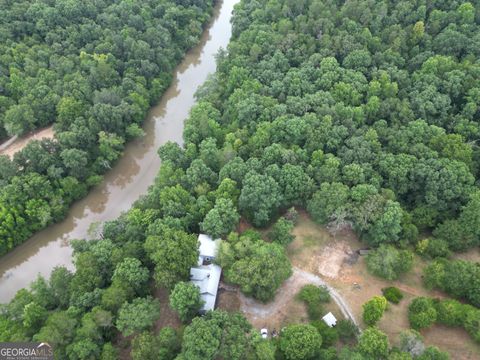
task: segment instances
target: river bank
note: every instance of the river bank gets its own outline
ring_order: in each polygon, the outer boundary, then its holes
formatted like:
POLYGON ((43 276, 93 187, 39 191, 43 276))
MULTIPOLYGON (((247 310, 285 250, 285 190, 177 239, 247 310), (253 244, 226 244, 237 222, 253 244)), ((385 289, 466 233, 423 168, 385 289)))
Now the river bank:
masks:
POLYGON ((62 265, 72 269, 72 250, 69 244, 72 239, 87 238, 92 224, 114 219, 129 208, 152 184, 160 166, 160 160, 157 154, 157 148, 170 140, 182 144, 183 123, 195 101, 194 94, 216 67, 215 56, 220 48, 226 48, 231 34, 230 20, 233 7, 237 0, 226 0, 217 2, 210 24, 206 28, 198 45, 189 51, 182 62, 175 70, 172 83, 157 105, 150 110, 143 127, 146 135, 128 144, 121 159, 117 163, 105 176, 103 182, 91 190, 88 196, 74 204, 64 220, 40 232, 5 256, 0 259, 0 302, 8 302, 18 290, 29 285, 38 275, 48 276, 55 266, 62 265))

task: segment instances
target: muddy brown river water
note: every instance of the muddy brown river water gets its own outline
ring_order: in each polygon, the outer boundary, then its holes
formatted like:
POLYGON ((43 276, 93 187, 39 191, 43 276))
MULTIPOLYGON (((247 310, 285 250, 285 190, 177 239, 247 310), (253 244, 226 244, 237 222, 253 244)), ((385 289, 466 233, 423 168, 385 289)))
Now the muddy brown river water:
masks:
POLYGON ((40 232, 5 256, 0 259, 0 302, 8 302, 20 288, 26 287, 40 274, 48 277, 53 268, 60 265, 73 269, 72 258, 72 249, 69 244, 72 239, 88 238, 90 224, 114 219, 130 208, 134 201, 144 194, 153 182, 160 165, 157 148, 168 141, 182 142, 183 124, 195 102, 194 94, 199 87, 216 68, 215 55, 220 48, 226 48, 231 35, 231 26, 230 22, 233 6, 240 0, 219 0, 210 24, 206 28, 197 46, 188 52, 184 59, 175 71, 173 82, 155 107, 150 110, 144 124, 145 136, 128 144, 121 159, 117 163, 106 175, 102 183, 90 191, 89 195, 73 205, 66 219, 40 232))

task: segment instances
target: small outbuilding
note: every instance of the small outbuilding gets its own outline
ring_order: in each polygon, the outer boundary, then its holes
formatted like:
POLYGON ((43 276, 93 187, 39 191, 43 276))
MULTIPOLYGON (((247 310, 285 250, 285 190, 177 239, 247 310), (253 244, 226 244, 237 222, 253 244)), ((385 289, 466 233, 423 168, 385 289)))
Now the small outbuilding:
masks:
POLYGON ((360 249, 356 252, 360 255, 363 256, 368 255, 371 251, 371 249, 360 249))
POLYGON ((334 315, 330 312, 326 314, 322 319, 329 327, 333 327, 336 326, 337 320, 334 315))

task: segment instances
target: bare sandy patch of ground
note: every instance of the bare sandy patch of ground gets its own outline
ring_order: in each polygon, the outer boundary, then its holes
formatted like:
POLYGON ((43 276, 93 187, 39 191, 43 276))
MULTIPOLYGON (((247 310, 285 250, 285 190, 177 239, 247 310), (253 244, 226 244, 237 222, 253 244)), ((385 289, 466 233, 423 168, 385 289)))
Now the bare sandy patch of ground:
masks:
MULTIPOLYGON (((284 324, 282 324, 296 301, 295 297, 296 295, 304 285, 308 284, 309 282, 306 278, 297 272, 294 272, 292 276, 284 282, 278 291, 273 301, 264 304, 251 298, 239 293, 240 305, 240 309, 254 326, 257 327, 269 326, 271 328, 278 328, 284 324)), ((301 322, 306 321, 307 318, 304 305, 299 302, 302 306, 300 306, 302 315, 299 320, 301 322)))
POLYGON ((237 291, 228 291, 220 290, 217 306, 220 309, 232 312, 241 312, 255 328, 260 329, 265 327, 271 330, 275 329, 279 330, 284 326, 290 323, 307 322, 308 318, 305 306, 302 301, 298 301, 295 296, 302 286, 308 283, 303 279, 301 279, 293 274, 282 286, 278 291, 274 300, 266 304, 257 301, 242 294, 238 288, 237 291))
MULTIPOLYGON (((289 255, 293 264, 299 268, 310 272, 319 276, 335 289, 348 304, 356 319, 360 320, 362 316, 362 305, 374 296, 382 295, 381 289, 390 286, 395 286, 401 289, 404 294, 404 299, 397 305, 391 304, 378 325, 389 337, 391 344, 398 345, 398 336, 402 330, 409 329, 408 315, 408 305, 414 297, 425 296, 442 298, 446 295, 438 291, 429 291, 422 286, 422 272, 426 264, 420 257, 415 257, 415 267, 409 272, 396 281, 388 281, 371 275, 367 270, 364 256, 360 256, 357 261, 350 261, 350 256, 366 245, 361 243, 353 232, 348 230, 342 230, 334 236, 329 234, 326 229, 314 223, 305 213, 301 213, 298 225, 294 231, 296 239, 288 248, 289 255)), ((480 345, 474 342, 463 329, 436 325, 422 332, 426 344, 438 346, 441 350, 450 352, 452 359, 468 360, 480 359, 480 345)), ((477 251, 456 256, 473 261, 478 261, 479 255, 477 251)))
POLYGON ((475 248, 471 249, 467 252, 459 253, 455 254, 452 256, 454 259, 463 260, 474 262, 480 262, 480 248, 475 248))
MULTIPOLYGON (((324 281, 317 276, 300 269, 294 267, 292 276, 284 282, 277 292, 274 299, 267 303, 263 303, 252 298, 245 296, 239 291, 225 291, 221 290, 219 297, 218 308, 229 311, 241 311, 253 326, 259 329, 265 327, 271 330, 276 329, 280 329, 285 326, 292 323, 303 323, 308 322, 308 318, 304 302, 298 300, 296 296, 303 286, 309 284, 329 286, 324 281)), ((335 289, 329 288, 332 299, 330 303, 325 305, 325 313, 332 311, 338 319, 353 317, 351 311, 335 289)))
POLYGON ((160 306, 160 318, 156 321, 155 326, 155 331, 156 333, 164 327, 168 326, 172 327, 176 329, 180 328, 182 325, 181 321, 176 312, 170 307, 169 302, 169 294, 167 289, 163 288, 156 288, 154 294, 155 298, 159 300, 160 306))
POLYGON ((347 243, 343 241, 338 241, 330 245, 327 245, 322 251, 320 255, 313 258, 313 261, 317 264, 318 268, 318 273, 322 276, 329 278, 337 278, 341 270, 343 263, 348 259, 351 249, 347 243))
POLYGON ((240 311, 240 300, 238 294, 238 290, 234 291, 228 291, 220 289, 218 293, 218 295, 216 307, 219 309, 229 312, 236 312, 240 311))
POLYGON ((32 140, 53 139, 55 134, 52 125, 50 127, 35 131, 15 140, 15 141, 5 148, 0 150, 0 155, 6 155, 13 158, 13 155, 21 150, 32 140))

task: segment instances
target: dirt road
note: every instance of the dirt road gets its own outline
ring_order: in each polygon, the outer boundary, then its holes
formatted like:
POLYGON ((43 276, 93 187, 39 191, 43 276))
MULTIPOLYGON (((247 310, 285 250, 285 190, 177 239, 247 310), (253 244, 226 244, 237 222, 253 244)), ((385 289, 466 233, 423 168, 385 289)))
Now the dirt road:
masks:
POLYGON ((251 320, 260 320, 281 312, 285 310, 285 306, 290 303, 295 296, 302 287, 307 284, 322 285, 327 287, 333 300, 338 306, 345 318, 349 319, 358 326, 358 324, 351 310, 348 305, 338 293, 338 292, 319 277, 313 274, 295 267, 294 266, 292 276, 286 280, 277 293, 273 301, 265 304, 245 296, 241 293, 239 293, 241 311, 251 320))
POLYGON ((51 126, 46 128, 35 131, 22 137, 15 136, 0 146, 0 155, 6 155, 13 158, 13 155, 21 150, 32 140, 53 139, 54 137, 54 133, 53 126, 51 126))

